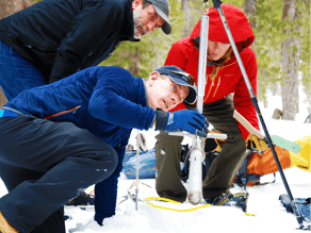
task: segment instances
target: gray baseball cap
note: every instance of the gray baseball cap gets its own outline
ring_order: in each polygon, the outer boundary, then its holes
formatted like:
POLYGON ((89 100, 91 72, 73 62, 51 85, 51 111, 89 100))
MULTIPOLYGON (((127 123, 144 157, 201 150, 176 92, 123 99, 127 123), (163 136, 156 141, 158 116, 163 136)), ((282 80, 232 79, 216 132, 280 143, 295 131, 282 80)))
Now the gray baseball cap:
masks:
POLYGON ((164 33, 168 35, 171 33, 172 29, 170 23, 168 19, 170 12, 170 5, 168 1, 169 0, 146 0, 151 3, 160 17, 165 21, 163 25, 162 24, 162 29, 164 33))

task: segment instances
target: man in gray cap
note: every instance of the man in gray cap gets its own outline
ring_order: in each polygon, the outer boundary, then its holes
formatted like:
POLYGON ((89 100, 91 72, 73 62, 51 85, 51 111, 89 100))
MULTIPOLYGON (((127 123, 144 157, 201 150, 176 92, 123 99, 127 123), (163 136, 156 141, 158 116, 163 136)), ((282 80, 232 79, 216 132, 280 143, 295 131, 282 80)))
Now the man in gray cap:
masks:
MULTIPOLYGON (((145 13, 140 10, 134 11, 134 38, 138 39, 142 36, 145 35, 155 28, 153 26, 151 23, 160 18, 160 22, 162 22, 163 23, 161 28, 165 34, 170 34, 172 29, 170 23, 168 19, 170 12, 170 6, 168 1, 166 0, 143 0, 143 4, 142 7, 146 6, 145 9, 145 13), (144 22, 144 18, 149 18, 144 16, 146 13, 150 15, 150 22, 144 25, 142 22, 144 22), (156 14, 153 13, 155 10, 156 14), (149 6, 149 10, 147 9, 149 6)), ((138 3, 141 1, 137 1, 138 3)))
POLYGON ((64 1, 54 0, 44 0, 31 6, 0 21, 0 52, 2 59, 0 66, 0 85, 7 99, 10 100, 19 94, 23 90, 42 85, 52 83, 85 68, 97 65, 109 57, 123 40, 138 41, 142 36, 151 32, 156 28, 161 28, 165 34, 170 34, 172 29, 169 20, 170 6, 168 0, 68 0, 64 1))

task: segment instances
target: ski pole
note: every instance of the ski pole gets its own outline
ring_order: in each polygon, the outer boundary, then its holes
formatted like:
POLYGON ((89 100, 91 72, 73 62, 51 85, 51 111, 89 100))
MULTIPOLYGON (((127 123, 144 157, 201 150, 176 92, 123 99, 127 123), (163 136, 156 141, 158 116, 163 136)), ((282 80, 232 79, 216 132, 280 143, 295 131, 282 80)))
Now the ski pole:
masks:
POLYGON ((249 93, 251 98, 251 100, 256 109, 258 116, 262 126, 269 146, 272 152, 285 188, 289 197, 290 198, 292 207, 297 220, 300 226, 300 229, 303 229, 303 223, 302 225, 303 218, 300 214, 297 207, 292 195, 290 188, 286 179, 278 158, 276 153, 266 126, 260 110, 256 96, 255 96, 251 85, 247 75, 245 69, 238 51, 233 38, 225 16, 223 11, 221 7, 222 2, 219 0, 212 0, 214 5, 214 7, 218 12, 220 16, 224 27, 232 48, 240 69, 241 71, 249 93))

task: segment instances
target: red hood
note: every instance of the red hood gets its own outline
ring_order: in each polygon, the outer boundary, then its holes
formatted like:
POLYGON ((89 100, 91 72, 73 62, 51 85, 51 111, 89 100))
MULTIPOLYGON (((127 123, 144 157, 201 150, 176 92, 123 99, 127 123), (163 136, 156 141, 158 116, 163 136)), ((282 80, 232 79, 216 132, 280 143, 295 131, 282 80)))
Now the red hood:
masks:
MULTIPOLYGON (((253 43, 254 39, 254 35, 250 25, 242 10, 235 6, 227 4, 222 4, 221 7, 227 20, 230 29, 235 42, 239 51, 240 51, 249 46, 253 43)), ((209 20, 209 35, 208 33, 209 40, 214 41, 225 43, 230 43, 220 17, 218 11, 214 7, 210 7, 208 12, 209 20)), ((197 43, 193 39, 200 36, 200 27, 201 21, 200 19, 194 28, 190 36, 190 38, 193 44, 197 43)))

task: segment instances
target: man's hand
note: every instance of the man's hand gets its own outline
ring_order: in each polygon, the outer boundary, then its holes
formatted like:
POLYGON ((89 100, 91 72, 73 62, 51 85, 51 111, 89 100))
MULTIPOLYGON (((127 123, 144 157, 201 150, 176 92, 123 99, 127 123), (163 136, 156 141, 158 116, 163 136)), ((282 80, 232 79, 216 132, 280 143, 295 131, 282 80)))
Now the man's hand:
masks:
POLYGON ((199 132, 207 134, 207 130, 209 122, 208 122, 204 116, 200 114, 196 111, 188 110, 183 110, 172 113, 168 113, 163 111, 160 109, 158 109, 156 114, 156 129, 154 130, 175 131, 186 131, 192 134, 198 134, 199 132))
POLYGON ((249 143, 252 148, 256 148, 258 151, 262 151, 268 148, 268 146, 266 142, 262 139, 260 139, 256 136, 252 134, 249 134, 249 135, 246 140, 246 147, 248 147, 249 143))

